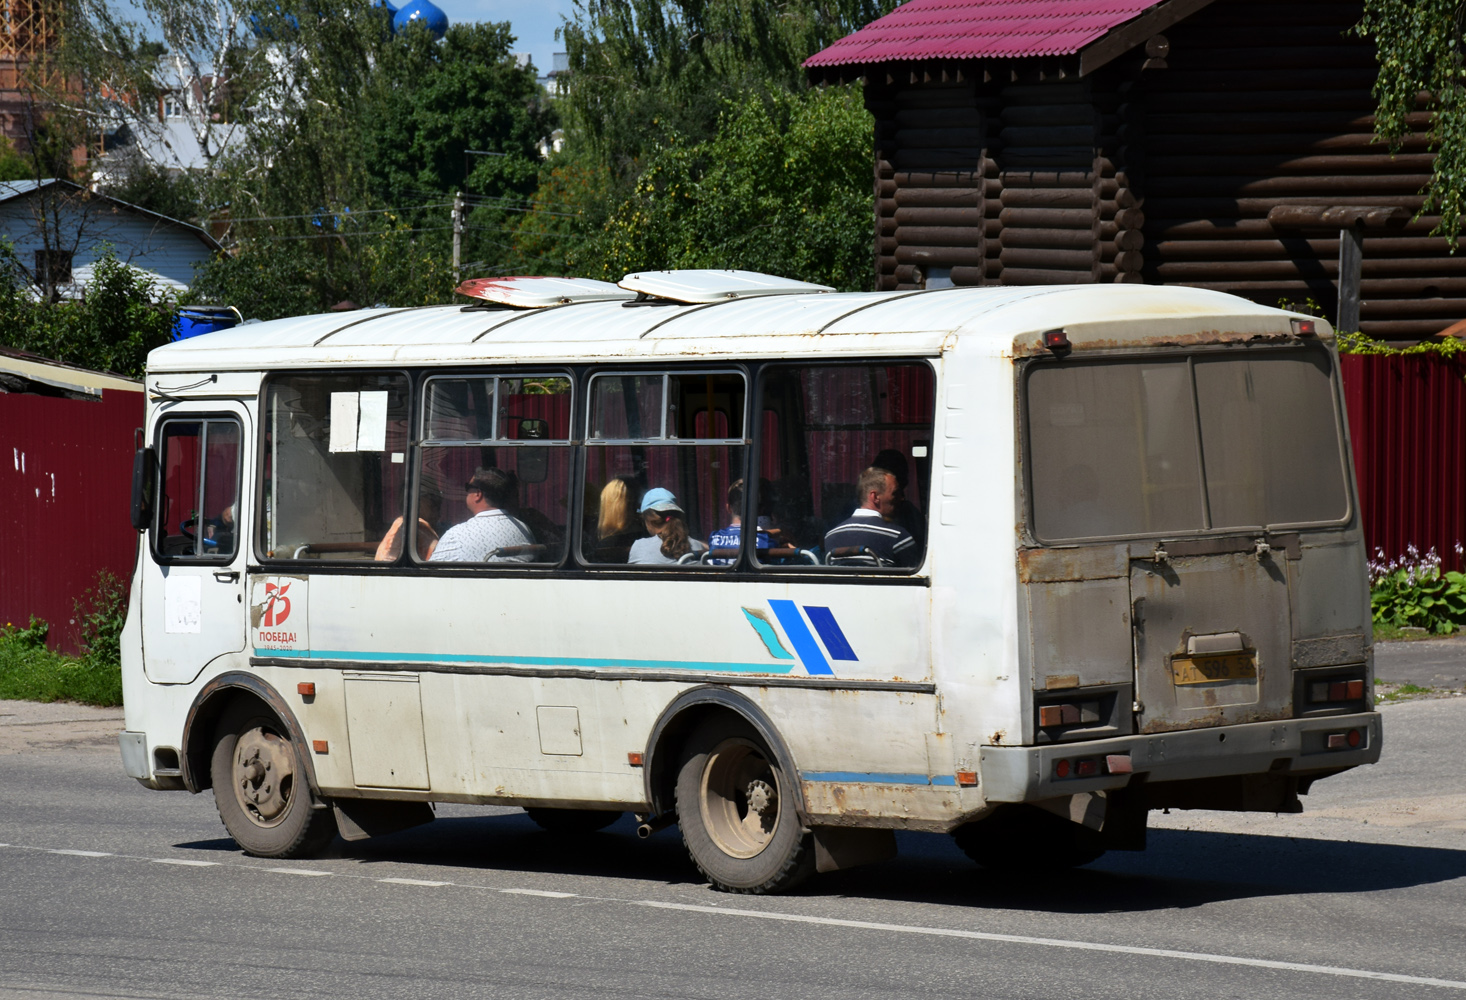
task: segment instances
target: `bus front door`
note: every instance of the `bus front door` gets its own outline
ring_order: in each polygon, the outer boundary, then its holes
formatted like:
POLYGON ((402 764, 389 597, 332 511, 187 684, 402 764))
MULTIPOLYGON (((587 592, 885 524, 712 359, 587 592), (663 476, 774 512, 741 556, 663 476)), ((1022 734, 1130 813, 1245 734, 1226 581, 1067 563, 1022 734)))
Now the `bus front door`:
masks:
POLYGON ((244 649, 246 633, 244 533, 240 527, 248 523, 248 506, 241 487, 247 468, 248 415, 239 405, 210 403, 207 410, 186 405, 169 409, 157 422, 155 442, 159 477, 148 555, 142 579, 143 634, 145 674, 153 683, 190 683, 216 657, 244 649))

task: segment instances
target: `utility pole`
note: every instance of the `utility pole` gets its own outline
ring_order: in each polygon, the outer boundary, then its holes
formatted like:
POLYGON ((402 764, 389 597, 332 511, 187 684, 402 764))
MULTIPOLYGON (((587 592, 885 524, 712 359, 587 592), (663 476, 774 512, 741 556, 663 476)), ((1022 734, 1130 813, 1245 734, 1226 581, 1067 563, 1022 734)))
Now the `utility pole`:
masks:
POLYGON ((461 280, 460 264, 461 260, 461 240, 463 228, 463 209, 464 205, 461 191, 455 191, 452 213, 453 236, 452 243, 452 265, 454 286, 457 287, 461 280))

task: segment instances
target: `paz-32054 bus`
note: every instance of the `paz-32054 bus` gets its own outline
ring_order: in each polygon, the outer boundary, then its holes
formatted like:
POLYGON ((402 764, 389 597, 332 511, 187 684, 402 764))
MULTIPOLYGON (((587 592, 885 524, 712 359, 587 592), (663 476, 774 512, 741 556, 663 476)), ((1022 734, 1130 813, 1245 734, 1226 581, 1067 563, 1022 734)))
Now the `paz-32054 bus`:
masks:
POLYGON ((1169 807, 1291 812, 1313 781, 1378 758, 1365 561, 1332 333, 1324 322, 1203 290, 1132 286, 976 288, 852 295, 747 272, 658 272, 609 283, 530 277, 471 283, 472 305, 322 315, 244 326, 160 348, 149 357, 147 425, 134 493, 134 524, 143 532, 124 641, 125 771, 152 789, 212 789, 227 831, 249 854, 283 858, 431 820, 433 802, 516 804, 551 831, 592 831, 634 811, 644 834, 676 821, 694 861, 720 889, 776 892, 811 874, 889 857, 897 829, 951 832, 975 862, 1005 866, 1083 864, 1106 851, 1143 848, 1148 810, 1169 807))

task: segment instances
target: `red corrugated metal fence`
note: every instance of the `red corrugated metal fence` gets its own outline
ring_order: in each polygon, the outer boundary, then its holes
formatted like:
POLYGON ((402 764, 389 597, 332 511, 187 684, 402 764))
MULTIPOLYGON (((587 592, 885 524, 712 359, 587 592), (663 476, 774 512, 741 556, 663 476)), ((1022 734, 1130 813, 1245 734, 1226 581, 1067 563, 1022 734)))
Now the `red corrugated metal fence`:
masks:
POLYGON ((0 561, 0 623, 26 623, 32 615, 51 622, 51 646, 70 652, 78 651, 74 602, 94 582, 99 570, 107 568, 124 580, 130 579, 137 536, 128 521, 135 430, 145 419, 142 392, 107 389, 99 401, 82 401, 0 392, 0 561))
POLYGON ((1433 355, 1344 355, 1341 366, 1366 538, 1371 553, 1381 548, 1388 559, 1402 555, 1412 543, 1422 554, 1433 547, 1440 553, 1447 569, 1462 569, 1463 561, 1454 549, 1458 542, 1466 543, 1466 363, 1433 355))

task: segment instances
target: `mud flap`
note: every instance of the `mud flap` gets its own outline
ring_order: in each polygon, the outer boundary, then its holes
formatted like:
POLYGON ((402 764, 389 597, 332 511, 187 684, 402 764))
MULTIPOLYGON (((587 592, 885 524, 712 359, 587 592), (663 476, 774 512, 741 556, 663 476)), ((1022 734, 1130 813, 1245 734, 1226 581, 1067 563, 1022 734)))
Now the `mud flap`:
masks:
POLYGON ((356 841, 392 833, 430 822, 436 817, 431 804, 423 802, 361 799, 347 799, 332 801, 340 836, 346 841, 356 841))
POLYGON ((894 831, 887 829, 874 829, 835 827, 814 827, 812 830, 816 855, 816 870, 820 873, 851 868, 866 864, 887 860, 896 856, 897 852, 894 831))
POLYGON ((1035 802, 1032 805, 1098 833, 1105 850, 1126 851, 1142 851, 1146 849, 1147 807, 1144 785, 1078 794, 1035 802))

